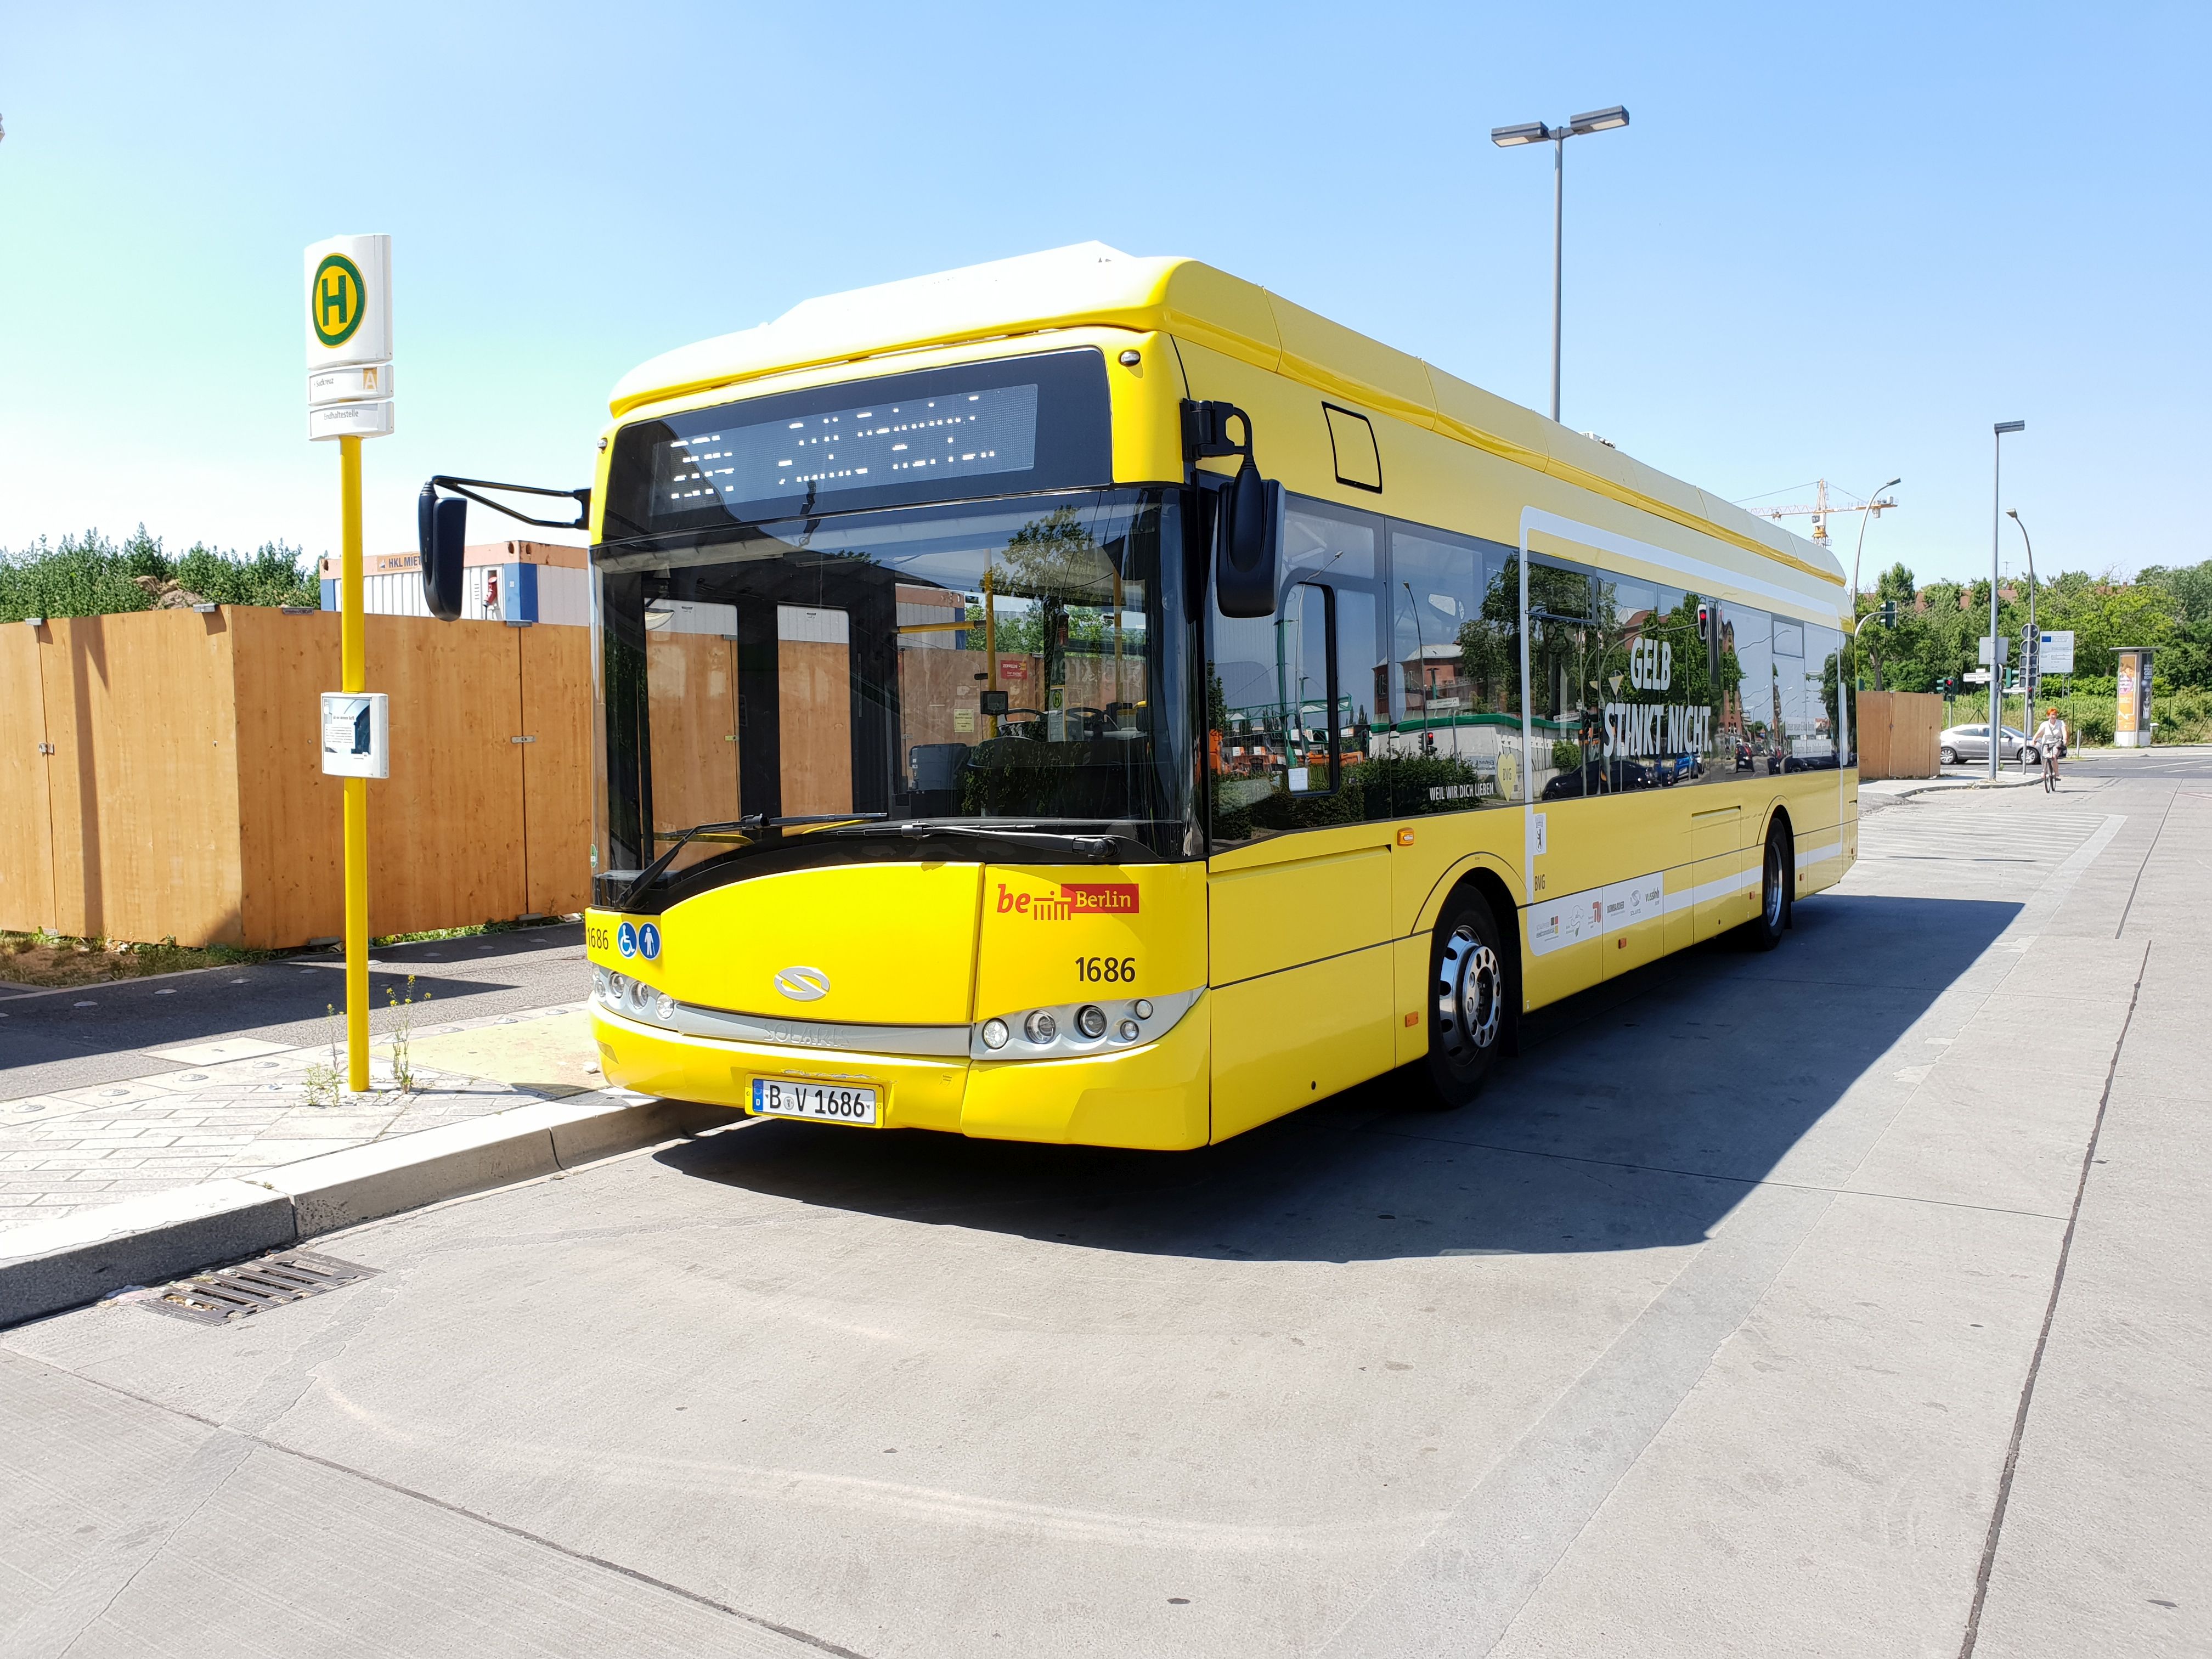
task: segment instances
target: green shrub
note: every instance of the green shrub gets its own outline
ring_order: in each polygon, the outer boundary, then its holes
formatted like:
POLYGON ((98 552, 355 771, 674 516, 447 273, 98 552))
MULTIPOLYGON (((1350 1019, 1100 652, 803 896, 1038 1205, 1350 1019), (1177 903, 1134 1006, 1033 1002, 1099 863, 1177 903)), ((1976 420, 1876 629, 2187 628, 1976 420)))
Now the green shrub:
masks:
POLYGON ((51 545, 45 538, 20 550, 0 550, 0 623, 33 617, 83 617, 155 609, 165 593, 180 594, 184 602, 265 605, 318 605, 320 583, 300 550, 281 543, 266 543, 249 558, 198 544, 173 561, 142 525, 134 536, 118 544, 94 529, 51 545))

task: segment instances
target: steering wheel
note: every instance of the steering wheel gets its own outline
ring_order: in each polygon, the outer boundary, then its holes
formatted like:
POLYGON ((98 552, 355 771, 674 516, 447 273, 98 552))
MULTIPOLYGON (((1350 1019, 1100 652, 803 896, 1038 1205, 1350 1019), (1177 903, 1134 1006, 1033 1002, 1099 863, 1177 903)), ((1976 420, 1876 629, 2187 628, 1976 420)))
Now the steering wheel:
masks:
POLYGON ((1068 706, 1063 712, 1065 717, 1083 716, 1083 735, 1087 738, 1096 737, 1103 738, 1107 732, 1114 729, 1115 722, 1106 711, 1091 706, 1068 706))
POLYGON ((1045 717, 1042 710, 1011 708, 999 716, 1001 736, 1029 736, 1028 732, 1016 733, 1006 729, 1009 726, 1018 720, 1042 732, 1045 717))

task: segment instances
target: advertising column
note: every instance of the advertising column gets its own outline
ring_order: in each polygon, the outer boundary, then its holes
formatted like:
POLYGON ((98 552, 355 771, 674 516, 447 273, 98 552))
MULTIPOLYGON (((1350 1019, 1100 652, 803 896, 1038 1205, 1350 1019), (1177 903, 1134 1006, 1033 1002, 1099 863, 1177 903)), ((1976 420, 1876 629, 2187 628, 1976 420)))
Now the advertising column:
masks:
POLYGON ((2153 650, 2148 647, 2123 647, 2118 649, 2115 744, 2121 747, 2150 746, 2152 740, 2151 702, 2153 650))

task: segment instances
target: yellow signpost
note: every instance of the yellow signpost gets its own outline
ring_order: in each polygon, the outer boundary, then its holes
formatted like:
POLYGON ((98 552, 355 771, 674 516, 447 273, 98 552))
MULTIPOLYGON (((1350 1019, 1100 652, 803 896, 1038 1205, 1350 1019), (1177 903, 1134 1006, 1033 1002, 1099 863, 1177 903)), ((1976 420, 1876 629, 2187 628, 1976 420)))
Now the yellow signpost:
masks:
POLYGON ((390 237, 374 235, 331 238, 306 249, 310 439, 338 441, 341 478, 341 691, 323 697, 324 770, 343 777, 345 988, 349 1090, 364 1093, 370 1085, 367 814, 367 781, 389 769, 382 700, 366 692, 361 445, 363 439, 392 432, 390 237))

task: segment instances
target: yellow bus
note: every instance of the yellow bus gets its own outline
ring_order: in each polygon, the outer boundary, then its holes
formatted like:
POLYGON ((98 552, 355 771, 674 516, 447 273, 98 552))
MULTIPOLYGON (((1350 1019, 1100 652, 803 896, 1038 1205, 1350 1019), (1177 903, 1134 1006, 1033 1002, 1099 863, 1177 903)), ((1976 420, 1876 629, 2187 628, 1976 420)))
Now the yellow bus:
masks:
POLYGON ((592 494, 599 770, 589 951, 604 1076, 633 1090, 823 1122, 1134 1148, 1200 1147, 1393 1070, 1437 1106, 1462 1105, 1513 1046, 1522 1014, 1724 932, 1771 947, 1799 898, 1838 880, 1856 856, 1856 782, 1839 659, 1844 583, 1826 551, 1530 412, 1200 262, 1130 257, 1094 244, 808 301, 775 321, 656 357, 619 382, 592 494))

